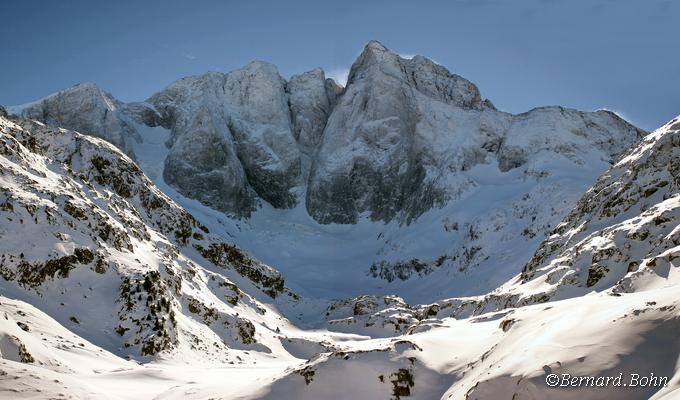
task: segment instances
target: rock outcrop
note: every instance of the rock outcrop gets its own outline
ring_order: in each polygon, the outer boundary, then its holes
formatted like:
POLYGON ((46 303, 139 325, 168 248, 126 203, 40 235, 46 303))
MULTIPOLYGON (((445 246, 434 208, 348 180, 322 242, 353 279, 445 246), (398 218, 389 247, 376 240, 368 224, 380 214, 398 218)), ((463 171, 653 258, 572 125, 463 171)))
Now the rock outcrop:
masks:
POLYGON ((27 118, 37 120, 52 126, 62 127, 107 140, 131 156, 135 156, 132 150, 132 141, 139 141, 141 138, 122 110, 126 105, 92 83, 83 83, 61 91, 32 103, 10 108, 9 113, 27 118))
POLYGON ((165 164, 164 179, 184 194, 222 211, 239 216, 248 216, 257 206, 257 199, 260 198, 279 208, 289 208, 297 204, 291 189, 300 183, 301 162, 288 103, 286 84, 273 65, 262 62, 254 62, 241 69, 227 74, 213 73, 181 79, 148 100, 162 115, 162 125, 170 129, 172 133, 169 154, 165 164))
POLYGON ((323 70, 318 68, 299 75, 292 76, 286 85, 286 89, 289 96, 289 103, 294 135, 299 147, 303 164, 303 177, 308 176, 310 165, 321 139, 327 121, 342 89, 332 79, 326 79, 323 70))
POLYGON ((487 100, 483 100, 476 85, 424 57, 402 58, 378 42, 370 41, 351 68, 346 89, 339 86, 318 68, 284 80, 273 65, 258 61, 226 74, 215 72, 180 79, 144 102, 123 104, 92 84, 81 84, 31 104, 9 110, 14 114, 101 137, 133 155, 131 141, 141 140, 135 125, 162 126, 172 131, 163 175, 166 182, 185 195, 235 217, 249 217, 264 201, 275 208, 291 208, 303 202, 309 214, 318 222, 352 224, 363 214, 379 221, 408 224, 427 211, 454 201, 479 184, 465 172, 479 164, 496 164, 501 173, 531 163, 540 152, 552 152, 571 159, 577 165, 595 149, 601 153, 595 156, 609 161, 639 138, 642 132, 609 112, 584 113, 557 107, 540 108, 516 116, 499 111, 487 100))

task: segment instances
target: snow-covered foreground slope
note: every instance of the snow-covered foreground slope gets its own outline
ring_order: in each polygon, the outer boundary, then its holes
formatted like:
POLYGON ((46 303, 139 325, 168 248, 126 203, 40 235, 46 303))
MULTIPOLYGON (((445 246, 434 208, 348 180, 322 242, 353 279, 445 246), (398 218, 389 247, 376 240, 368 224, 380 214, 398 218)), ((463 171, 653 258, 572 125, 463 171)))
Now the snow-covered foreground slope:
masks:
POLYGON ((28 302, 84 338, 119 356, 146 361, 153 359, 253 364, 263 359, 282 357, 292 359, 280 338, 283 331, 287 337, 296 338, 298 331, 277 310, 304 307, 303 301, 286 287, 280 273, 257 261, 214 234, 156 188, 134 163, 113 146, 99 139, 25 120, 11 121, 0 116, 0 278, 0 294, 28 302))
POLYGON ((224 383, 216 397, 231 398, 252 394, 258 387, 268 384, 274 377, 281 375, 290 362, 273 359, 258 364, 242 365, 189 363, 189 358, 143 364, 123 359, 97 346, 68 330, 46 314, 23 302, 0 296, 0 399, 45 399, 50 398, 93 399, 160 399, 204 398, 197 394, 218 382, 224 383))
POLYGON ((426 305, 409 305, 394 297, 365 297, 338 302, 327 309, 328 328, 349 333, 299 329, 282 316, 311 309, 305 299, 297 299, 282 283, 277 273, 230 246, 157 189, 127 157, 101 140, 27 121, 0 119, 2 134, 0 143, 2 243, 0 295, 0 393, 7 398, 222 399, 500 399, 605 399, 670 399, 680 397, 680 337, 680 300, 677 295, 680 279, 675 262, 680 245, 676 238, 680 194, 676 164, 680 118, 651 134, 596 182, 521 273, 488 295, 442 300, 426 305), (621 386, 554 388, 545 383, 549 375, 621 377, 621 386), (648 378, 646 387, 630 387, 644 377, 648 378), (225 252, 205 252, 218 247, 225 252))
POLYGON ((118 358, 67 331, 45 314, 21 302, 0 298, 0 311, 8 316, 0 320, 3 358, 0 362, 0 393, 10 398, 57 398, 60 393, 74 398, 149 399, 391 399, 607 399, 673 399, 680 395, 680 375, 677 371, 680 343, 677 333, 680 328, 679 301, 675 287, 616 297, 600 294, 492 313, 468 319, 443 318, 428 331, 385 339, 345 340, 336 344, 335 350, 321 353, 306 363, 272 359, 255 365, 229 366, 164 361, 141 365, 118 358), (640 387, 550 388, 544 381, 551 373, 578 376, 623 376, 622 383, 630 383, 634 375, 668 377, 667 387, 640 387), (15 323, 20 322, 30 327, 27 333, 15 323), (34 359, 21 361, 20 352, 34 359))
POLYGON ((656 398, 676 398, 680 393, 680 375, 677 368, 680 346, 677 333, 680 326, 676 278, 674 287, 616 297, 601 294, 508 310, 460 320, 449 318, 439 320, 426 331, 388 339, 357 343, 352 350, 322 354, 273 384, 265 399, 309 399, 396 398, 431 399, 606 399, 645 399, 656 393, 656 398), (616 376, 621 372, 630 383, 631 373, 668 377, 668 387, 640 388, 621 387, 591 388, 551 388, 546 383, 546 376, 552 373, 579 376, 616 376))

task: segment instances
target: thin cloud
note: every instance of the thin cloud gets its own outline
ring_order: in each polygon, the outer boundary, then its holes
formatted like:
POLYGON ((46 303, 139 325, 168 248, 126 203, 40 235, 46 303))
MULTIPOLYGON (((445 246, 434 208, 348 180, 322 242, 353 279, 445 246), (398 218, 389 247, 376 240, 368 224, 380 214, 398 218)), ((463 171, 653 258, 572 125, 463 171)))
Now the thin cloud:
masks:
POLYGON ((169 53, 180 57, 190 61, 194 61, 198 58, 191 52, 181 50, 173 46, 171 46, 167 44, 157 44, 159 47, 163 49, 169 53))
POLYGON ((611 112, 615 114, 626 121, 634 125, 639 127, 641 125, 639 125, 629 116, 625 113, 621 111, 609 108, 604 107, 600 107, 597 111, 602 110, 611 112))
MULTIPOLYGON (((403 58, 404 59, 412 59, 417 56, 417 54, 405 53, 398 53, 399 57, 403 58)), ((444 65, 440 62, 436 60, 429 57, 425 57, 427 58, 436 64, 441 65, 443 66, 444 65)))

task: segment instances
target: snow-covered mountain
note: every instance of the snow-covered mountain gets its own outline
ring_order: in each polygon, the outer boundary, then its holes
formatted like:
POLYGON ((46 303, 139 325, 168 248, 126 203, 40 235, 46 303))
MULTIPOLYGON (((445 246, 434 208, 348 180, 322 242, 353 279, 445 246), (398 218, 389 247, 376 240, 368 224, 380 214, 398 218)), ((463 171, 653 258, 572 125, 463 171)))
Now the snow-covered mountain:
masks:
POLYGON ((92 84, 79 85, 31 104, 0 110, 0 398, 207 399, 478 399, 675 398, 680 396, 679 281, 675 254, 679 252, 680 116, 649 135, 607 111, 585 112, 550 106, 515 115, 498 111, 470 82, 423 57, 403 58, 371 41, 354 64, 344 89, 316 69, 285 80, 270 63, 255 62, 229 74, 213 73, 181 79, 143 102, 123 104, 92 84), (549 374, 584 376, 621 376, 627 384, 633 375, 664 377, 662 386, 554 388, 545 383, 549 374))
POLYGON ((625 151, 645 134, 609 111, 584 112, 558 107, 542 107, 516 116, 496 110, 472 83, 424 57, 402 58, 377 42, 369 42, 352 67, 346 88, 336 85, 319 68, 284 80, 273 65, 259 61, 227 74, 213 72, 181 79, 142 103, 123 104, 90 85, 80 85, 30 105, 10 108, 10 112, 108 139, 137 160, 144 171, 182 206, 205 216, 201 221, 265 262, 276 265, 288 278, 290 286, 302 294, 330 299, 367 294, 398 294, 410 301, 429 302, 444 297, 481 294, 495 288, 518 272, 553 227, 568 214, 580 195, 625 151))

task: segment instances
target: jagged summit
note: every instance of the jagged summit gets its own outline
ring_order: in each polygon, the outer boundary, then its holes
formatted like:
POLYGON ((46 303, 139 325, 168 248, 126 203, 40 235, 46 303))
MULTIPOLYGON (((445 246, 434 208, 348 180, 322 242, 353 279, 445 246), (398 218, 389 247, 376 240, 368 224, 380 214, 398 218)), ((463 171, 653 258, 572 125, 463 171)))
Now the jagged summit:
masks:
MULTIPOLYGON (((582 119, 573 112, 549 109, 538 109, 513 117, 495 110, 490 101, 484 100, 474 84, 421 55, 406 60, 375 40, 368 42, 352 66, 346 87, 341 89, 318 68, 284 80, 274 65, 263 61, 254 61, 231 73, 212 72, 180 79, 144 102, 122 104, 90 82, 78 85, 31 104, 10 109, 12 113, 81 131, 106 139, 132 155, 131 142, 141 140, 134 123, 171 129, 170 150, 165 164, 164 179, 182 193, 229 214, 247 218, 265 202, 276 208, 291 208, 303 202, 312 218, 322 223, 354 223, 360 214, 368 213, 372 219, 387 221, 395 219, 408 223, 428 210, 444 205, 465 188, 449 187, 439 178, 446 163, 433 144, 441 148, 441 141, 430 134, 456 142, 456 131, 462 128, 474 136, 492 136, 486 145, 498 150, 500 170, 506 170, 524 163, 525 152, 521 150, 504 151, 505 135, 515 119, 524 119, 527 114, 552 110, 556 127, 566 118, 582 119), (361 172, 369 175, 379 173, 385 176, 385 182, 356 180, 351 177, 361 172), (345 152, 347 145, 357 157, 338 163, 335 151, 345 152)), ((463 163, 467 165, 472 154, 479 160, 486 158, 477 148, 464 149, 463 163)), ((558 131, 544 131, 545 135, 554 136, 558 131)), ((458 142, 453 152, 462 151, 458 142)))
POLYGON ((350 69, 346 86, 349 86, 354 79, 358 71, 364 68, 381 64, 386 62, 394 65, 399 57, 399 56, 391 52, 381 43, 375 40, 369 42, 352 65, 350 69))
POLYGON ((348 78, 348 87, 357 79, 361 78, 368 79, 393 79, 407 82, 409 87, 435 99, 462 107, 479 108, 481 104, 481 98, 478 88, 466 79, 451 73, 444 67, 423 56, 416 56, 410 59, 406 59, 391 51, 381 43, 377 41, 371 41, 366 46, 351 68, 348 78))
POLYGON ((385 46, 379 41, 374 39, 367 42, 367 43, 364 48, 364 52, 365 51, 390 52, 389 51, 386 46, 385 46))
MULTIPOLYGON (((471 184, 461 172, 478 164, 492 163, 494 158, 502 172, 524 165, 531 156, 530 143, 520 143, 521 138, 513 138, 513 126, 517 122, 526 123, 525 113, 515 116, 497 111, 490 102, 482 100, 478 89, 474 84, 423 57, 405 59, 390 51, 378 42, 370 42, 353 65, 347 86, 327 122, 308 183, 306 203, 309 214, 322 223, 354 223, 360 214, 368 212, 373 219, 388 221, 396 218, 407 223, 433 208, 440 207, 466 191, 471 184), (460 179, 452 186, 446 182, 453 175, 460 175, 460 179), (469 136, 468 144, 461 140, 464 135, 469 136)), ((604 127, 608 122, 601 118, 591 119, 592 114, 560 109, 538 109, 529 113, 535 125, 542 124, 542 132, 547 142, 566 141, 577 130, 586 130, 585 124, 604 127)), ((637 140, 641 133, 629 126, 613 134, 621 134, 623 140, 637 140)))

